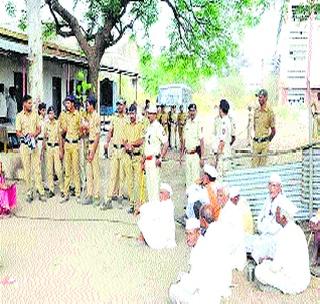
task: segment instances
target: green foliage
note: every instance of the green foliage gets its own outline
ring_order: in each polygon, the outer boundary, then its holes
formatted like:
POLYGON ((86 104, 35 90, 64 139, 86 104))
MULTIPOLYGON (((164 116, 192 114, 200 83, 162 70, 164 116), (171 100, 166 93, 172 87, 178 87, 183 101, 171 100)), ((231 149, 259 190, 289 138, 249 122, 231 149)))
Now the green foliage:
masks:
POLYGON ((258 23, 263 12, 268 9, 273 0, 243 0, 233 1, 227 0, 223 1, 199 0, 176 0, 172 2, 175 7, 174 14, 171 25, 169 29, 169 35, 170 43, 168 47, 163 49, 162 55, 158 58, 152 58, 152 49, 149 44, 141 53, 141 58, 140 63, 143 76, 143 84, 146 90, 151 94, 155 93, 159 85, 175 82, 183 82, 189 85, 195 89, 198 89, 203 79, 216 75, 222 77, 227 75, 232 67, 232 62, 230 59, 238 56, 238 44, 241 40, 245 28, 254 26, 258 23))
POLYGON ((79 71, 76 75, 75 77, 78 83, 76 87, 76 97, 77 99, 80 103, 83 108, 85 105, 85 103, 92 87, 92 84, 87 82, 86 79, 86 75, 84 71, 79 71))
POLYGON ((320 13, 320 3, 316 3, 316 1, 312 0, 308 0, 307 3, 308 4, 304 4, 298 5, 295 11, 295 19, 301 22, 308 20, 312 13, 313 12, 317 14, 317 17, 320 13))
POLYGON ((5 5, 6 13, 7 11, 8 16, 12 17, 16 17, 16 7, 12 1, 8 1, 5 5))

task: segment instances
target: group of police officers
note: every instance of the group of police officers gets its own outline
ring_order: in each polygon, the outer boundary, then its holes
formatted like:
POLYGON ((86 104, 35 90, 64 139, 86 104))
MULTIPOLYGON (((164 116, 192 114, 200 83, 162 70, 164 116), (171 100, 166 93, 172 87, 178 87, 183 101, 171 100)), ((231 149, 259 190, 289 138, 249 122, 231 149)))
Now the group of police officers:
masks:
MULTIPOLYGON (((121 99, 117 104, 117 111, 112 117, 104 147, 110 159, 107 180, 102 182, 107 184, 105 196, 101 194, 99 150, 100 134, 100 116, 96 110, 97 103, 95 97, 88 97, 84 109, 78 109, 76 99, 72 96, 67 96, 64 102, 65 108, 56 120, 53 107, 46 108, 45 104, 40 104, 37 113, 34 109, 31 96, 25 95, 23 99, 23 109, 16 117, 16 132, 21 141, 20 150, 27 190, 27 201, 32 203, 35 194, 33 190, 32 179, 41 202, 55 195, 54 179, 57 179, 61 195, 61 204, 69 201, 71 195, 75 195, 77 203, 99 206, 103 210, 112 208, 112 201, 118 201, 119 207, 123 207, 123 200, 128 200, 130 204, 129 213, 139 210, 139 205, 147 201, 155 201, 159 200, 160 167, 169 147, 176 148, 180 147, 180 163, 185 156, 186 186, 190 186, 200 175, 200 169, 204 164, 204 144, 203 123, 197 115, 197 106, 193 103, 188 105, 188 115, 181 106, 178 114, 174 105, 167 114, 164 105, 156 107, 147 100, 141 117, 138 117, 138 109, 135 103, 128 108, 121 99), (85 198, 80 194, 85 191, 85 198), (47 187, 46 193, 44 183, 47 187)), ((229 115, 230 104, 224 99, 220 101, 218 114, 214 122, 214 143, 212 149, 215 156, 215 165, 221 174, 228 170, 231 153, 231 146, 235 140, 235 129, 233 120, 229 115)), ((266 104, 268 95, 266 90, 260 90, 258 95, 260 107, 255 110, 254 119, 255 136, 253 140, 253 151, 257 154, 265 152, 275 133, 274 113, 266 104)), ((254 166, 265 164, 265 158, 258 157, 252 161, 254 166)))

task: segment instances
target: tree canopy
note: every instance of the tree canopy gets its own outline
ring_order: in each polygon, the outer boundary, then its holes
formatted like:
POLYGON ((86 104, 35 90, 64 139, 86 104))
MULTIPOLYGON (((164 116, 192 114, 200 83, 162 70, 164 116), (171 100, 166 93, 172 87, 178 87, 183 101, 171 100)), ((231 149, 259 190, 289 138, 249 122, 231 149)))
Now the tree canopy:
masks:
POLYGON ((246 27, 256 25, 259 21, 260 17, 273 0, 142 0, 73 0, 73 11, 66 8, 61 0, 44 0, 51 13, 56 33, 64 37, 75 36, 88 61, 89 69, 89 81, 96 85, 101 59, 106 49, 114 45, 129 31, 134 33, 137 29, 136 24, 141 25, 147 38, 151 27, 158 19, 160 5, 167 5, 171 12, 171 24, 169 30, 169 45, 162 50, 162 55, 155 63, 152 59, 152 52, 150 47, 143 50, 142 63, 145 82, 148 90, 156 85, 154 81, 157 68, 161 67, 173 81, 180 79, 185 82, 187 77, 192 82, 196 83, 200 77, 221 73, 226 66, 230 63, 229 59, 237 54, 237 48, 241 35, 246 27))

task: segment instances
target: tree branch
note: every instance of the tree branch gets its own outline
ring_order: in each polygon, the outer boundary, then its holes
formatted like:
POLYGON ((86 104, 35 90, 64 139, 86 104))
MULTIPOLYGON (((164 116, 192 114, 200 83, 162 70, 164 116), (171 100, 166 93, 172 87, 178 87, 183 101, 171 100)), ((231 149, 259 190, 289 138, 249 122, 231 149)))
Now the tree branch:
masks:
MULTIPOLYGON (((45 0, 46 4, 48 4, 50 11, 53 11, 57 13, 66 23, 63 27, 67 26, 70 28, 72 33, 76 38, 81 47, 88 57, 93 52, 92 48, 87 41, 85 36, 82 31, 84 30, 80 27, 80 26, 77 19, 67 10, 60 4, 58 0, 45 0)), ((60 28, 58 32, 58 34, 60 34, 61 28, 60 28)), ((57 18, 54 17, 56 22, 57 18)), ((62 34, 64 33, 66 32, 62 32, 62 34)))

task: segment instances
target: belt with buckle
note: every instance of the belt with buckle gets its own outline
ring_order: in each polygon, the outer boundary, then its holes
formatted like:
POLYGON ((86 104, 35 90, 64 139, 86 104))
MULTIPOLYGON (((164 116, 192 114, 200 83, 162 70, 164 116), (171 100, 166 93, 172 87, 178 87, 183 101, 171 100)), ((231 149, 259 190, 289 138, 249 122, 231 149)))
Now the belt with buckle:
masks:
POLYGON ((65 140, 67 143, 74 144, 78 143, 79 142, 78 138, 77 140, 70 140, 66 138, 65 140))
POLYGON ((123 147, 125 146, 121 144, 119 145, 113 144, 113 147, 117 149, 125 148, 123 147))
POLYGON ((262 143, 265 142, 270 141, 269 136, 260 138, 254 137, 253 140, 258 143, 262 143))
POLYGON ((48 143, 46 144, 50 147, 56 147, 60 145, 57 143, 48 143))
POLYGON ((93 140, 89 140, 89 144, 92 144, 96 141, 93 140))
POLYGON ((38 137, 37 140, 40 141, 44 139, 43 137, 38 137))
POLYGON ((141 152, 133 152, 127 151, 127 155, 128 153, 131 157, 134 156, 141 156, 141 152))
POLYGON ((191 155, 197 153, 196 149, 192 150, 188 150, 190 151, 186 150, 186 153, 191 155))

